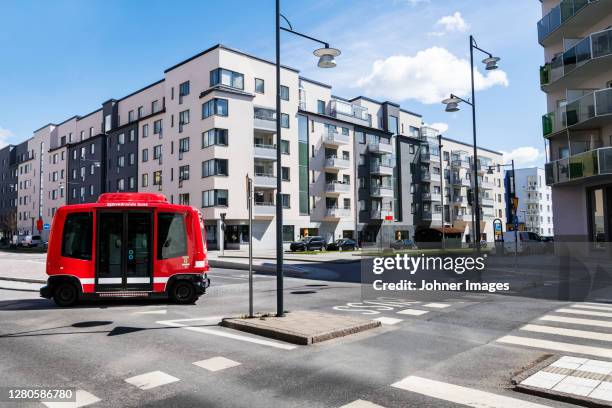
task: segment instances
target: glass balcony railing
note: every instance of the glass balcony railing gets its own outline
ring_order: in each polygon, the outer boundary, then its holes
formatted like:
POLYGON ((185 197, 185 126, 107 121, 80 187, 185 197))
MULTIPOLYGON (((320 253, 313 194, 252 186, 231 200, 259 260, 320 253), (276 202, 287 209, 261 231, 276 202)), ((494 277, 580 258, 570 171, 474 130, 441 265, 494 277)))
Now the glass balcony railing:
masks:
POLYGON ((538 39, 540 43, 572 17, 590 3, 593 3, 599 0, 562 0, 560 4, 550 10, 537 24, 538 34, 538 39))
POLYGON ((582 97, 571 102, 556 111, 543 115, 542 123, 543 127, 543 135, 547 136, 574 126, 578 126, 592 119, 612 114, 612 88, 607 88, 587 94, 582 97))
POLYGON ((550 62, 540 67, 540 84, 544 86, 552 83, 567 75, 587 62, 599 58, 612 55, 612 28, 589 35, 562 53, 558 55, 550 62))
POLYGON ((546 184, 551 185, 606 174, 612 174, 612 147, 605 147, 584 152, 565 158, 551 162, 545 164, 546 184))
POLYGON ((351 117, 359 120, 365 122, 369 122, 368 109, 364 107, 337 99, 331 99, 330 105, 331 115, 335 117, 351 117))

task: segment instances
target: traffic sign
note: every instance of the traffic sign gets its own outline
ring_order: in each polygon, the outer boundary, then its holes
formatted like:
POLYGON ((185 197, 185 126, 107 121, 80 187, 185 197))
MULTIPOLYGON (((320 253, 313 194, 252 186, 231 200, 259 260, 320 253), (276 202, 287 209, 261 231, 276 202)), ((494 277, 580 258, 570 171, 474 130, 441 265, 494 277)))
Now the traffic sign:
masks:
POLYGON ((388 221, 393 221, 393 216, 391 215, 387 215, 386 217, 385 215, 385 220, 388 221))
POLYGON ((44 224, 43 225, 43 229, 46 230, 50 230, 50 224, 46 223, 44 224))

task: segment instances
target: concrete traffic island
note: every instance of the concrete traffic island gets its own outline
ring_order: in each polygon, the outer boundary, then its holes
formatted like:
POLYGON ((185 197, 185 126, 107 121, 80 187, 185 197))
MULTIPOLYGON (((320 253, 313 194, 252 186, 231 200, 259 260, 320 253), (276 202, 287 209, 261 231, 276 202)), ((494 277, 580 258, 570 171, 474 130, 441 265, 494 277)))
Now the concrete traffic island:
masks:
POLYGON ((226 327, 300 345, 309 345, 340 337, 346 336, 381 326, 381 322, 355 317, 309 311, 298 311, 288 313, 283 317, 277 317, 273 315, 259 315, 252 318, 241 317, 237 318, 224 318, 219 325, 226 327))

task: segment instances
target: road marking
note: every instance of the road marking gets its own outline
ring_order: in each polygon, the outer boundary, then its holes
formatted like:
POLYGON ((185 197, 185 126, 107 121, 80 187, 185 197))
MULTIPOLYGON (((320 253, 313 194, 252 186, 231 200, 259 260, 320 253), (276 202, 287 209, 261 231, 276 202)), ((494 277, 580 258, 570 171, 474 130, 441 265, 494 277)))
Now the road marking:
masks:
POLYGON ((136 312, 133 314, 167 314, 167 310, 154 310, 150 311, 146 311, 136 312))
POLYGON ((344 405, 338 408, 386 408, 382 406, 368 401, 359 399, 348 404, 344 405))
POLYGON ((529 324, 519 329, 523 330, 535 332, 552 334, 564 336, 582 338, 596 340, 607 341, 612 342, 612 334, 608 333, 603 333, 590 331, 569 329, 547 326, 529 324))
POLYGON ((497 342, 502 343, 525 346, 527 347, 553 350, 572 353, 590 355, 607 358, 612 358, 612 349, 599 347, 587 346, 569 343, 560 342, 523 337, 513 336, 505 336, 496 340, 497 342))
POLYGON ((612 319, 612 313, 600 312, 595 311, 579 310, 575 309, 561 308, 562 309, 558 309, 554 312, 559 313, 575 314, 584 315, 602 317, 611 317, 612 319))
POLYGON ((373 320, 381 322, 382 324, 389 325, 394 325, 403 321, 402 319, 393 318, 387 317, 381 317, 373 319, 373 320))
POLYGON ((75 402, 42 402, 42 404, 49 408, 77 408, 82 407, 93 404, 97 402, 101 401, 101 399, 90 393, 84 390, 76 390, 75 397, 75 402))
POLYGON ((432 380, 415 376, 409 376, 400 381, 393 384, 390 386, 397 388, 438 399, 472 407, 521 408, 548 408, 549 406, 487 392, 447 383, 432 380))
POLYGON ((405 309, 397 312, 399 314, 415 316, 417 316, 423 315, 430 312, 428 311, 413 309, 405 309))
POLYGON ((612 328, 612 322, 597 320, 580 318, 576 318, 559 316, 546 315, 538 319, 540 320, 551 321, 563 323, 569 323, 573 324, 594 326, 601 327, 605 327, 612 328))
POLYGON ((612 312, 612 306, 603 306, 587 304, 575 304, 570 307, 574 308, 587 309, 595 310, 608 311, 612 312))
POLYGON ((218 316, 213 317, 198 318, 157 321, 156 323, 173 327, 177 327, 196 332, 208 334, 252 343, 286 350, 292 350, 298 347, 296 346, 281 342, 269 340, 253 337, 235 334, 228 331, 225 331, 220 328, 214 328, 196 327, 181 323, 183 322, 204 321, 211 321, 215 324, 221 321, 222 317, 218 316))
POLYGON ((139 375, 125 379, 124 381, 137 387, 142 390, 146 390, 154 388, 163 385, 175 382, 180 381, 179 379, 161 371, 155 371, 139 375))
POLYGON ((193 364, 210 371, 214 372, 241 365, 241 363, 219 356, 199 361, 192 363, 193 364))
POLYGON ((433 302, 435 303, 430 303, 422 305, 425 307, 435 308, 439 308, 438 309, 450 307, 452 305, 441 303, 437 303, 433 302))

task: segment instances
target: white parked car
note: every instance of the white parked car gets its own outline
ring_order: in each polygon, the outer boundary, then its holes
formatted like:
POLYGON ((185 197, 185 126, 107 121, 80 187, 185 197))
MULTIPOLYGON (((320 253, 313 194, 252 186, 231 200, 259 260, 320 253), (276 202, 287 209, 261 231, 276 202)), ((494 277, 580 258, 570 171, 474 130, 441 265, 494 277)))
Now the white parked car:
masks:
POLYGON ((507 254, 512 254, 516 251, 518 254, 522 254, 545 253, 546 246, 539 235, 533 232, 519 231, 515 233, 514 231, 507 231, 503 233, 504 251, 507 254), (518 244, 515 246, 515 237, 518 237, 518 244))

